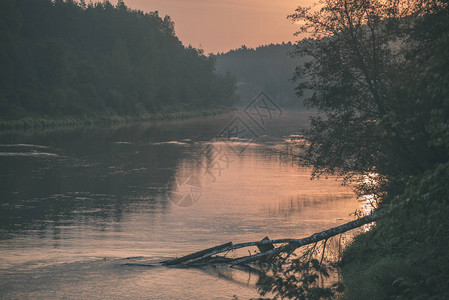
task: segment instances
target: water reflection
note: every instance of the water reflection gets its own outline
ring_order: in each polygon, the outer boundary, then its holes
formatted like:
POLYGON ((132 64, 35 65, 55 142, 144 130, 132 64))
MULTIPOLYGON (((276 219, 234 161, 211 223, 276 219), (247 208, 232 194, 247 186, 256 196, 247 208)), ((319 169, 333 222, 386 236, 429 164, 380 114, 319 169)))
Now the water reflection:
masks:
POLYGON ((3 134, 0 138, 0 187, 1 215, 0 222, 1 238, 5 238, 23 229, 25 234, 30 229, 42 230, 51 223, 68 222, 77 219, 82 210, 87 218, 109 219, 113 222, 120 222, 123 212, 130 212, 130 204, 145 201, 145 205, 167 207, 168 203, 158 196, 162 189, 177 172, 178 166, 187 156, 194 155, 195 151, 190 149, 192 136, 197 141, 211 137, 229 117, 215 118, 213 122, 207 119, 195 122, 187 121, 180 126, 178 122, 138 124, 117 128, 58 130, 29 135, 3 134), (186 142, 170 142, 171 138, 186 142))
POLYGON ((359 206, 352 192, 334 179, 310 181, 310 170, 298 167, 296 163, 277 150, 286 148, 288 137, 307 124, 307 116, 298 114, 267 125, 267 133, 252 141, 236 140, 230 143, 215 138, 232 119, 233 115, 176 122, 137 124, 116 128, 82 129, 26 134, 4 134, 0 136, 0 264, 1 290, 13 298, 32 294, 44 298, 57 288, 61 297, 81 286, 92 291, 100 289, 105 292, 102 296, 118 297, 123 294, 119 289, 129 290, 129 286, 134 286, 133 295, 140 299, 149 293, 165 298, 184 298, 186 288, 192 298, 231 297, 235 294, 244 298, 257 297, 254 286, 248 287, 223 278, 240 278, 238 274, 222 271, 218 281, 202 271, 164 269, 159 267, 136 271, 117 268, 124 258, 138 256, 151 261, 152 266, 163 259, 179 256, 225 242, 242 242, 259 240, 266 236, 273 238, 299 238, 353 219, 349 214, 359 206), (71 269, 77 283, 69 284, 61 280, 51 284, 49 279, 71 269), (29 293, 21 294, 20 288, 37 267, 43 275, 27 287, 29 293), (180 195, 183 202, 187 191, 190 196, 189 205, 182 205, 173 196, 180 195), (84 274, 84 268, 88 268, 96 276, 84 274), (92 271, 94 265, 105 273, 92 271), (108 275, 113 274, 118 277, 112 282, 108 275), (132 281, 146 283, 137 287, 132 281), (177 278, 176 285, 172 285, 172 278, 177 278), (245 148, 243 152, 232 149, 245 148))

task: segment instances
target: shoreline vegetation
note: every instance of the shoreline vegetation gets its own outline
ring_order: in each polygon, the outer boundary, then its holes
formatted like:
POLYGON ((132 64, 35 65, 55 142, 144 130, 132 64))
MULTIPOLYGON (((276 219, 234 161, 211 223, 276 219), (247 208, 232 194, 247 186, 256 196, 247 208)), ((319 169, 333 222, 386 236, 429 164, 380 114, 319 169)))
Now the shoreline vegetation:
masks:
POLYGON ((129 8, 120 0, 114 6, 110 1, 94 2, 63 0, 1 0, 0 5, 0 114, 0 129, 17 128, 39 128, 122 123, 127 122, 184 118, 215 114, 231 110, 237 100, 235 79, 230 74, 217 74, 215 67, 215 58, 206 56, 202 50, 183 45, 176 35, 174 23, 169 16, 161 17, 157 11, 147 13, 129 8))
POLYGON ((314 176, 338 176, 355 185, 354 189, 360 201, 365 202, 367 211, 360 211, 358 216, 371 212, 384 212, 373 227, 355 238, 337 262, 326 262, 328 268, 338 265, 344 290, 339 285, 328 287, 318 285, 320 276, 329 276, 323 266, 326 241, 322 245, 316 261, 307 256, 283 269, 271 283, 268 290, 291 299, 449 299, 449 184, 449 22, 449 1, 426 1, 336 0, 321 1, 322 7, 318 10, 301 6, 288 18, 302 24, 299 34, 307 34, 310 38, 297 45, 296 54, 304 58, 309 57, 310 61, 296 69, 295 76, 298 80, 297 92, 299 96, 311 90, 313 94, 305 99, 306 105, 317 109, 320 114, 312 118, 310 128, 304 135, 307 142, 299 145, 299 162, 312 167, 314 176), (298 274, 307 274, 301 277, 290 276, 290 270, 296 270, 298 274), (306 275, 315 272, 312 277, 306 275))
POLYGON ((33 130, 58 129, 84 127, 97 126, 123 125, 128 123, 137 122, 160 121, 177 120, 198 118, 229 113, 235 110, 234 108, 224 108, 190 111, 180 111, 152 114, 146 114, 138 116, 107 115, 95 117, 69 117, 37 117, 39 116, 33 117, 32 116, 14 120, 0 120, 0 132, 3 132, 13 130, 33 130))

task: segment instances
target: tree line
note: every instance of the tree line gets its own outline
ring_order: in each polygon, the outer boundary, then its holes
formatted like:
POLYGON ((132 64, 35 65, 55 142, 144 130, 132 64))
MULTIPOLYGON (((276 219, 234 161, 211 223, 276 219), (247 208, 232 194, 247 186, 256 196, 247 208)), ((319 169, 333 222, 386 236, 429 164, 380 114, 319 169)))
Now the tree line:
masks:
POLYGON ((291 56, 295 50, 295 46, 291 42, 279 44, 272 44, 251 48, 244 46, 240 48, 232 50, 226 53, 218 53, 216 56, 217 72, 223 75, 228 74, 232 74, 238 82, 238 87, 237 91, 242 101, 249 101, 260 92, 264 91, 277 100, 282 107, 295 108, 304 108, 302 99, 298 98, 295 92, 295 84, 293 78, 295 67, 302 64, 305 59, 291 56))
POLYGON ((235 83, 232 77, 215 74, 215 60, 205 56, 202 51, 182 44, 175 34, 174 24, 169 16, 161 17, 157 11, 148 13, 128 8, 122 0, 116 6, 107 1, 86 4, 85 1, 63 0, 1 0, 0 7, 0 116, 3 120, 14 120, 29 116, 72 117, 92 117, 116 115, 141 117, 147 115, 179 111, 196 111, 233 106, 235 83))

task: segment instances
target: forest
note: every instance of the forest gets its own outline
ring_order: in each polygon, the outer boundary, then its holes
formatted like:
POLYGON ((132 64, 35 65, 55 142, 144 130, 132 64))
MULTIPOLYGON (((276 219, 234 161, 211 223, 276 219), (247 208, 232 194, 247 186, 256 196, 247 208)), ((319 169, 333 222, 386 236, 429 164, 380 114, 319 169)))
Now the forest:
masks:
POLYGON ((241 101, 250 101, 257 94, 261 91, 267 92, 271 97, 275 98, 280 105, 285 108, 291 108, 304 109, 303 98, 298 98, 295 92, 295 84, 293 80, 293 76, 296 66, 300 65, 304 62, 304 58, 292 56, 295 50, 295 46, 291 42, 279 44, 273 44, 251 48, 245 46, 225 53, 218 53, 216 56, 216 67, 219 74, 225 75, 229 73, 235 77, 237 81, 237 91, 241 101))
POLYGON ((66 0, 1 0, 0 7, 0 116, 3 123, 26 118, 40 118, 111 119, 118 116, 140 119, 176 112, 215 110, 231 107, 234 101, 235 82, 233 78, 215 74, 215 59, 206 57, 202 51, 182 44, 175 34, 174 24, 169 16, 161 17, 157 11, 148 13, 129 9, 122 0, 113 6, 109 1, 93 2, 66 0))

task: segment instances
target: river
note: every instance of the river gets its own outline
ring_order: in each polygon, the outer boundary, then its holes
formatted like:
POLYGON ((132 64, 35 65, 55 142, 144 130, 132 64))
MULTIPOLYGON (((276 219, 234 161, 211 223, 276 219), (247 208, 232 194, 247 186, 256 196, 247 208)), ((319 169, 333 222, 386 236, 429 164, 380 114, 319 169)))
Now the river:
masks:
POLYGON ((255 275, 232 269, 182 269, 159 266, 160 261, 231 241, 235 243, 260 240, 266 236, 273 238, 299 238, 355 219, 351 214, 360 206, 350 188, 342 186, 335 178, 310 180, 311 170, 297 165, 296 161, 284 153, 297 133, 309 125, 308 112, 285 112, 282 116, 254 125, 259 120, 247 119, 247 115, 236 112, 224 115, 186 120, 131 124, 119 127, 68 129, 28 132, 4 132, 0 137, 0 298, 62 299, 233 299, 258 298, 255 275), (246 134, 233 136, 227 134, 238 127, 243 128, 246 134))

